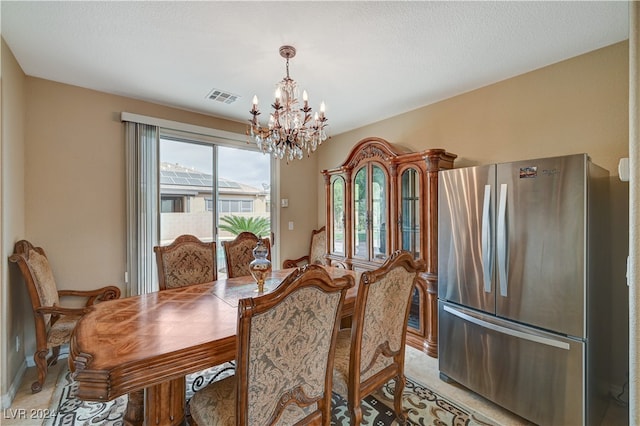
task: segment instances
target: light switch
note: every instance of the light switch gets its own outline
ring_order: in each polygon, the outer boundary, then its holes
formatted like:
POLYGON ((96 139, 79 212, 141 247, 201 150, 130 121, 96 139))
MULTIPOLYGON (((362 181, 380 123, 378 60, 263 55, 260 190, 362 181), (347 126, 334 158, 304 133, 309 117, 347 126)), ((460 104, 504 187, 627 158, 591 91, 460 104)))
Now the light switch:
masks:
POLYGON ((294 230, 294 223, 293 221, 289 221, 288 224, 288 229, 290 230, 294 230))
POLYGON ((618 168, 619 178, 621 181, 628 182, 630 181, 630 177, 629 158, 621 158, 619 161, 618 168))
POLYGON ((288 199, 284 198, 282 199, 281 200, 281 207, 283 208, 287 208, 288 206, 288 199))

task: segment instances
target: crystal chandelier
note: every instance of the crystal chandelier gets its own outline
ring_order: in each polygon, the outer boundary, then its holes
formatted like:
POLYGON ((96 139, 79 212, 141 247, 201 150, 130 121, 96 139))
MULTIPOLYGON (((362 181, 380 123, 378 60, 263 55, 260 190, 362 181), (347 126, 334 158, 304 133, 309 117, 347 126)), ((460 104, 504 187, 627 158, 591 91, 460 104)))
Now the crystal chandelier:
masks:
POLYGON ((296 48, 286 45, 279 48, 280 55, 286 59, 286 77, 278 83, 275 93, 275 100, 272 105, 273 111, 270 115, 269 123, 266 127, 261 125, 258 120, 258 99, 254 95, 249 129, 247 131, 248 135, 252 138, 263 153, 270 153, 276 158, 281 159, 285 158, 289 161, 302 158, 305 151, 309 156, 327 137, 324 128, 326 127, 325 106, 323 101, 320 106, 320 113, 316 112, 312 120, 311 109, 308 105, 307 91, 303 91, 303 106, 299 107, 297 83, 289 77, 289 60, 295 56, 296 48))

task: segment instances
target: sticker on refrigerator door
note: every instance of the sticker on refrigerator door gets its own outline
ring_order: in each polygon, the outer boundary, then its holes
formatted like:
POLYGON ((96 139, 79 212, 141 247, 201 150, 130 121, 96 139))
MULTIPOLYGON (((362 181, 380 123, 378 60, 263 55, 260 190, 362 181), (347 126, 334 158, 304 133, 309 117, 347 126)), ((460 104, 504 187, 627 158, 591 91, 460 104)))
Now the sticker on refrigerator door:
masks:
POLYGON ((542 171, 542 175, 545 176, 552 177, 560 174, 560 170, 558 169, 543 169, 542 171))
POLYGON ((537 176, 537 166, 527 166, 529 167, 524 167, 520 168, 519 176, 521 179, 524 178, 536 178, 537 176))

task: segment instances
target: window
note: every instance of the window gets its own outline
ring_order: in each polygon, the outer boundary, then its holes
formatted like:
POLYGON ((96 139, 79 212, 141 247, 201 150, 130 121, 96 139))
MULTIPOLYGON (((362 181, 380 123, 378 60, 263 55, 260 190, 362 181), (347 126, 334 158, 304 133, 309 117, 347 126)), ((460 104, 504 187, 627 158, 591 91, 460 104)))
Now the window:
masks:
POLYGON ((161 195, 161 213, 182 213, 185 211, 184 208, 183 198, 176 196, 171 196, 161 195))
POLYGON ((253 200, 224 200, 220 199, 219 202, 219 213, 250 213, 254 212, 253 200))

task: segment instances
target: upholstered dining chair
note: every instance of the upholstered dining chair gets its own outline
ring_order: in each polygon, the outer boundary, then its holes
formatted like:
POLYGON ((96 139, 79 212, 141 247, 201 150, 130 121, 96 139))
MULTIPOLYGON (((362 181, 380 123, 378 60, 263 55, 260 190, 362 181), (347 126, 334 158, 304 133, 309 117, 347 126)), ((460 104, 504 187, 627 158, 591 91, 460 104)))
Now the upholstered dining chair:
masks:
POLYGON ((323 424, 329 426, 331 417, 331 390, 333 354, 342 306, 346 292, 355 282, 351 276, 340 282, 334 282, 323 268, 317 265, 309 265, 291 272, 273 292, 253 298, 240 299, 238 307, 236 374, 208 386, 196 392, 189 402, 192 423, 202 426, 323 424))
MULTIPOLYGON (((167 246, 155 246, 153 249, 156 256, 156 262, 158 273, 159 291, 210 282, 217 280, 217 257, 215 241, 205 243, 195 236, 187 233, 179 236, 167 246)), ((144 420, 143 402, 144 398, 144 389, 128 393, 126 421, 133 424, 142 424, 144 420)), ((182 377, 184 383, 182 387, 186 386, 186 377, 182 377)))
POLYGON ((296 259, 288 259, 283 261, 283 269, 298 267, 303 266, 306 264, 311 264, 328 265, 325 256, 327 248, 326 245, 326 228, 324 226, 319 229, 312 231, 310 245, 309 253, 296 259))
POLYGON ((36 344, 36 350, 34 358, 38 373, 38 378, 31 386, 32 393, 41 392, 49 367, 56 364, 60 351, 60 346, 69 342, 72 333, 78 320, 88 311, 90 306, 96 303, 119 298, 121 291, 117 286, 107 286, 93 290, 58 290, 50 265, 44 250, 40 247, 34 247, 28 240, 19 240, 14 247, 14 253, 9 257, 9 261, 17 264, 26 285, 32 307, 34 317, 36 344), (64 307, 59 305, 62 297, 77 297, 86 299, 85 307, 64 307), (47 357, 51 350, 51 357, 47 357))
POLYGON ((155 246, 153 249, 156 255, 156 261, 158 272, 159 289, 162 290, 195 284, 199 284, 217 280, 217 274, 216 245, 215 241, 205 243, 193 235, 185 234, 176 238, 173 242, 166 246, 155 246))
POLYGON ((419 273, 424 270, 424 263, 415 262, 412 255, 405 251, 397 251, 392 254, 379 269, 362 273, 360 279, 351 329, 341 330, 337 338, 334 368, 333 391, 345 398, 351 419, 351 424, 359 425, 362 419, 361 400, 390 380, 395 379, 394 398, 394 411, 400 423, 404 425, 405 415, 402 408, 402 395, 405 383, 404 364, 407 324, 412 293, 419 273))
MULTIPOLYGON (((258 241, 258 236, 250 232, 241 232, 234 240, 222 242, 225 255, 225 259, 227 274, 228 278, 247 276, 252 275, 249 266, 250 262, 254 259, 253 255, 253 251, 258 241)), ((271 260, 271 246, 269 238, 262 238, 263 244, 267 247, 268 253, 267 259, 271 260)))

